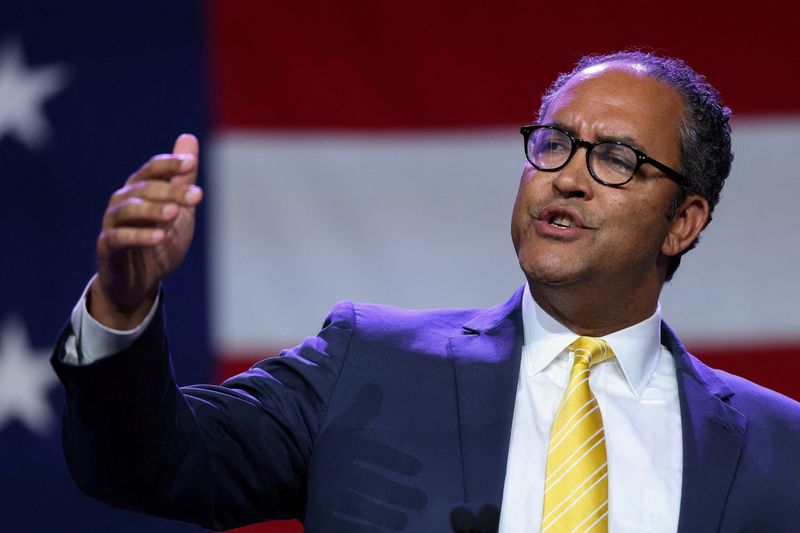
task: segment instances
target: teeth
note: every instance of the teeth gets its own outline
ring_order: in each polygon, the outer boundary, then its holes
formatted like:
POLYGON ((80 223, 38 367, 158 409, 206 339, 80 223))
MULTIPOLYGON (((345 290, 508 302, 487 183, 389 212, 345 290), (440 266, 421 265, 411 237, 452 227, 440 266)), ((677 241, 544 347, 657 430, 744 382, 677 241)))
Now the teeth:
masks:
POLYGON ((574 225, 572 220, 570 217, 563 215, 559 215, 554 217, 550 223, 555 226, 560 227, 568 228, 574 225))

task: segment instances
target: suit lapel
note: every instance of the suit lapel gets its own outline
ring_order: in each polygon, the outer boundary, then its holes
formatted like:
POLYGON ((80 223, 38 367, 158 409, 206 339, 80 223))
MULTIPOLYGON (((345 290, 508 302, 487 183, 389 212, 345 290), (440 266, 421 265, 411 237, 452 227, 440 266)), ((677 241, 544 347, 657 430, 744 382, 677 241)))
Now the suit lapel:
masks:
MULTIPOLYGON (((477 505, 489 504, 501 508, 510 436, 520 364, 522 340, 521 298, 523 286, 506 303, 489 309, 463 326, 462 335, 450 338, 449 354, 453 363, 457 387, 465 502, 477 505)), ((744 442, 746 417, 726 402, 734 392, 708 368, 687 352, 675 334, 666 324, 662 324, 662 342, 674 356, 681 408, 683 440, 683 476, 679 528, 679 532, 710 531, 718 530, 729 490, 734 478, 744 442)))
POLYGON ((683 438, 683 478, 679 527, 679 532, 718 531, 729 491, 734 478, 743 446, 747 418, 728 404, 728 400, 734 392, 707 367, 688 353, 675 335, 666 324, 662 324, 662 342, 671 352, 675 358, 677 379, 680 398, 683 438))
POLYGON ((522 346, 521 287, 507 303, 487 310, 464 326, 461 335, 450 339, 449 350, 455 373, 458 398, 464 491, 464 501, 478 505, 489 504, 500 508, 505 477, 511 426, 515 402, 522 346))

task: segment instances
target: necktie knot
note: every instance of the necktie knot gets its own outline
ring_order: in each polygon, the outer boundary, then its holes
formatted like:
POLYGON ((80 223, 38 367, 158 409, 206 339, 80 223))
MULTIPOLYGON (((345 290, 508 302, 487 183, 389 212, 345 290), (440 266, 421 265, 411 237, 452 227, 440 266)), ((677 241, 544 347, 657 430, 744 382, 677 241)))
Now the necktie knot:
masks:
POLYGON ((615 355, 608 343, 604 340, 599 338, 585 336, 581 336, 567 348, 575 354, 574 365, 581 365, 585 368, 589 368, 610 359, 614 357, 615 355))

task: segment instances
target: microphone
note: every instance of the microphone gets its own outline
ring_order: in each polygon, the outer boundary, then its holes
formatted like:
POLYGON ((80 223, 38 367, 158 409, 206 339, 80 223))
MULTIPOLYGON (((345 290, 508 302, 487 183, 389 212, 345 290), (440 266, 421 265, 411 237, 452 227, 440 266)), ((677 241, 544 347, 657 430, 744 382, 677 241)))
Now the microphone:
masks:
POLYGON ((460 505, 454 508, 450 514, 450 521, 453 533, 497 533, 499 526, 500 512, 497 506, 490 504, 485 504, 474 514, 469 505, 460 505))

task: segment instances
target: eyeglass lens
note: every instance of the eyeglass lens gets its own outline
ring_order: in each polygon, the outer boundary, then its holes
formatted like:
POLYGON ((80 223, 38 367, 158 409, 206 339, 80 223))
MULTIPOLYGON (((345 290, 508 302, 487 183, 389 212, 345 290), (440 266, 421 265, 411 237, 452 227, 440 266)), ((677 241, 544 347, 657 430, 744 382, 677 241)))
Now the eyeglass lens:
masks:
MULTIPOLYGON (((637 154, 629 147, 611 142, 601 142, 590 147, 589 165, 595 176, 601 180, 610 184, 623 183, 629 180, 635 172, 637 164, 637 154)), ((529 159, 539 170, 557 170, 567 163, 573 153, 573 141, 567 134, 555 129, 543 127, 532 132, 527 145, 529 159)))

